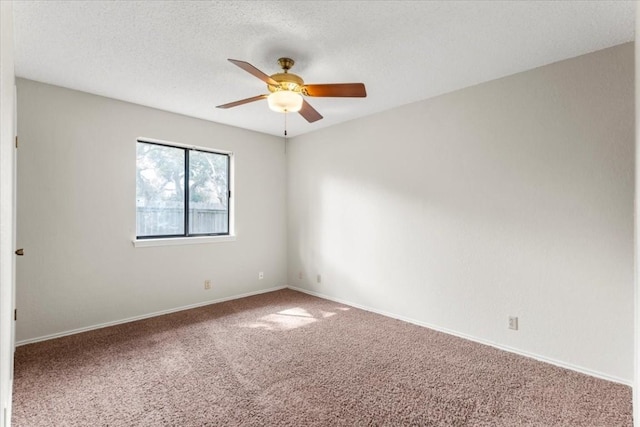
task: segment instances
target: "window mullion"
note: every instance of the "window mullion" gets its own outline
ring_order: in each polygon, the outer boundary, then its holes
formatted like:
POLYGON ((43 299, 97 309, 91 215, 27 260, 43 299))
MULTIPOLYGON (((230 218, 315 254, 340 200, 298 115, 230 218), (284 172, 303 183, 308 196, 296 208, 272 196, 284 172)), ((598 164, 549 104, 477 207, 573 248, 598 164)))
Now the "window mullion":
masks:
POLYGON ((184 235, 188 237, 190 235, 189 230, 189 201, 190 197, 189 192, 189 179, 190 181, 189 172, 189 150, 185 148, 185 158, 184 165, 185 163, 184 182, 184 235))

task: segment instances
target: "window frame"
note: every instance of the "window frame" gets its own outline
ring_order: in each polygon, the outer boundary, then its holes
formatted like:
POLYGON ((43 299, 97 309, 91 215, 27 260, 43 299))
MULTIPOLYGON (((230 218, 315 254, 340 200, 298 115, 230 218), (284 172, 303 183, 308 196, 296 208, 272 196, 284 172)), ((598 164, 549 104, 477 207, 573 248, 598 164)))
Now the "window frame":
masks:
MULTIPOLYGON (((139 143, 149 144, 169 147, 183 150, 184 154, 184 215, 183 219, 184 233, 179 234, 141 236, 137 235, 138 228, 137 201, 135 205, 136 209, 135 227, 133 243, 136 247, 186 244, 231 241, 235 240, 234 225, 234 205, 233 201, 234 191, 233 185, 234 181, 234 152, 161 140, 140 137, 136 139, 136 151, 139 143), (189 207, 190 203, 189 186, 189 158, 192 151, 217 154, 227 157, 227 233, 189 233, 189 207)), ((137 193, 137 182, 136 184, 136 195, 137 193)))

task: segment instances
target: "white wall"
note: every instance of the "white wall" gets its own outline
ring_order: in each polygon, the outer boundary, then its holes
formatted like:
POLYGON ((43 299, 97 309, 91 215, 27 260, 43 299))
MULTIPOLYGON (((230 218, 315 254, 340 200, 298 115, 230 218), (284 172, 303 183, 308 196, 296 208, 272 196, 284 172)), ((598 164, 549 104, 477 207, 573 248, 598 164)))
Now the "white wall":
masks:
POLYGON ((633 297, 634 45, 625 44, 294 138, 288 145, 288 284, 327 296, 474 338, 629 384, 633 378, 633 297), (508 315, 519 316, 520 331, 507 329, 508 315))
POLYGON ((13 338, 14 278, 14 174, 15 90, 12 2, 3 0, 0 4, 0 412, 0 427, 6 427, 10 425, 11 407, 11 398, 13 371, 13 353, 14 349, 13 338))
POLYGON ((286 165, 283 139, 18 78, 18 127, 20 139, 18 166, 18 244, 25 249, 25 256, 17 262, 17 304, 19 311, 16 335, 20 342, 152 313, 286 285, 286 165), (135 153, 137 136, 233 151, 235 156, 235 179, 236 241, 195 245, 134 248, 131 243, 135 233, 135 153), (204 279, 212 279, 213 290, 204 291, 204 279), (265 279, 258 280, 258 271, 264 271, 265 279))

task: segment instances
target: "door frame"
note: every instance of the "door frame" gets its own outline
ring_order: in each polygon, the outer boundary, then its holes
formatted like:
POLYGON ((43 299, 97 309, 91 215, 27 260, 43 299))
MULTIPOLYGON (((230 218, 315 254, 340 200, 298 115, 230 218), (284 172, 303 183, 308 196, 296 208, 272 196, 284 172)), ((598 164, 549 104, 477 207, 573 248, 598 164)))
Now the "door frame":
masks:
POLYGON ((0 1, 0 427, 10 427, 13 375, 13 355, 15 347, 14 320, 15 296, 15 218, 16 201, 15 182, 15 149, 16 119, 17 113, 14 62, 13 27, 13 6, 11 1, 0 1))

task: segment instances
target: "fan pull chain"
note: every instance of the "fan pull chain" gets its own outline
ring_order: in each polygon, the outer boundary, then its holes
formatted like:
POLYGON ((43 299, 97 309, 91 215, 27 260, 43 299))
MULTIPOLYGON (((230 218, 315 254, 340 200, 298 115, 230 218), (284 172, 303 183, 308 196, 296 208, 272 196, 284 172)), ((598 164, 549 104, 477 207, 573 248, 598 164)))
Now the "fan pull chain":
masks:
POLYGON ((285 111, 284 116, 284 140, 285 138, 284 145, 284 151, 286 155, 286 153, 288 140, 287 127, 287 118, 288 112, 285 111))

